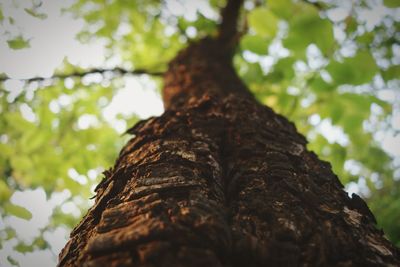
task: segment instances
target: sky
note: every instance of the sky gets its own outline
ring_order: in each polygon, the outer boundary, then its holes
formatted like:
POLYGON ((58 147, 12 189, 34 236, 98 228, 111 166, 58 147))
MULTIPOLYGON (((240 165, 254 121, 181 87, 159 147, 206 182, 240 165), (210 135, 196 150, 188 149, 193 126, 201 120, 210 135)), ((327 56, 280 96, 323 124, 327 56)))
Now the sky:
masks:
MULTIPOLYGON (((0 71, 15 80, 6 81, 5 86, 8 90, 16 92, 22 90, 23 84, 17 79, 39 76, 49 78, 66 57, 73 65, 79 65, 84 68, 95 67, 112 67, 119 64, 118 57, 113 61, 105 61, 105 44, 99 40, 89 44, 82 44, 74 38, 83 25, 82 21, 60 11, 71 4, 70 0, 43 1, 42 11, 49 16, 43 20, 36 19, 24 12, 22 8, 14 8, 11 1, 2 3, 3 13, 19 19, 15 26, 5 22, 0 28, 0 71), (30 41, 30 49, 12 50, 8 48, 7 41, 11 36, 6 32, 16 33, 23 32, 30 41)), ((127 77, 125 86, 113 98, 111 102, 103 111, 103 115, 110 124, 121 133, 126 129, 126 124, 117 119, 118 114, 128 115, 135 112, 141 119, 162 114, 163 106, 155 84, 147 78, 127 77)), ((13 193, 11 201, 27 208, 33 215, 32 221, 28 221, 11 216, 4 218, 0 216, 0 229, 9 224, 16 229, 25 240, 32 240, 48 222, 54 207, 64 202, 71 194, 67 191, 53 193, 48 200, 42 188, 13 193)), ((37 266, 55 266, 58 253, 67 240, 68 232, 65 228, 60 227, 55 230, 44 235, 45 240, 51 244, 51 249, 23 254, 12 250, 18 241, 14 240, 6 242, 0 250, 0 266, 8 266, 5 260, 9 255, 19 260, 21 267, 32 266, 32 261, 37 266)), ((340 128, 332 125, 328 120, 323 121, 317 116, 311 116, 311 123, 316 125, 318 131, 322 132, 330 142, 346 143, 345 136, 340 128)), ((394 156, 400 157, 400 137, 391 132, 378 134, 384 149, 394 156)), ((188 17, 195 15, 180 8, 177 1, 170 1, 169 8, 175 12, 185 12, 188 17)), ((77 213, 76 203, 68 202, 62 205, 62 211, 70 213, 77 213)), ((393 129, 400 130, 400 114, 396 111, 391 122, 393 129)), ((387 91, 382 93, 381 98, 391 100, 399 97, 395 92, 387 91)), ((345 8, 332 11, 331 16, 338 18, 347 12, 345 8)), ((80 127, 87 127, 91 122, 91 117, 80 118, 80 127)), ((367 22, 372 25, 380 12, 365 15, 370 18, 367 22)), ((351 192, 357 192, 360 185, 354 185, 347 188, 351 192)), ((79 175, 70 170, 69 174, 72 179, 80 179, 79 175)), ((23 113, 28 120, 33 116, 27 108, 23 113)), ((92 173, 87 176, 97 177, 97 173, 92 173)), ((268 58, 263 64, 268 67, 268 58)), ((198 7, 207 10, 208 6, 198 7)))

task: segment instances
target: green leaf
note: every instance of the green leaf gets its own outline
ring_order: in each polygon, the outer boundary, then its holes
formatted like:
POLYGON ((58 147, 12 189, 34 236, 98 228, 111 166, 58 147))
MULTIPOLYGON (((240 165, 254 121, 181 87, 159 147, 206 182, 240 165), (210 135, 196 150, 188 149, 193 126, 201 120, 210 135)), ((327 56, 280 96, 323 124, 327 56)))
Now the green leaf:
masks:
POLYGON ((200 13, 198 13, 198 19, 194 21, 189 21, 187 20, 183 17, 179 17, 178 20, 178 26, 184 31, 189 27, 191 26, 197 29, 197 35, 200 33, 204 34, 203 35, 207 34, 211 34, 216 31, 217 27, 216 26, 216 22, 209 19, 200 13))
POLYGON ((4 208, 5 212, 15 216, 26 220, 30 220, 32 217, 32 215, 30 211, 25 208, 18 205, 13 204, 9 203, 4 204, 4 208))
POLYGON ((372 96, 370 96, 366 94, 346 93, 342 93, 344 94, 340 94, 340 101, 345 102, 349 106, 355 107, 356 110, 361 111, 365 111, 369 112, 371 104, 376 99, 372 96))
POLYGON ((2 180, 0 180, 0 203, 4 202, 8 200, 12 193, 10 189, 6 183, 2 180))
POLYGON ((17 50, 26 48, 30 47, 29 43, 30 42, 26 40, 21 36, 19 36, 11 40, 9 40, 7 41, 8 45, 11 49, 13 49, 17 50))
POLYGON ((39 249, 44 249, 49 248, 49 245, 47 241, 46 243, 46 241, 42 236, 38 236, 34 241, 32 244, 32 247, 41 248, 39 249))
POLYGON ((374 39, 375 35, 373 32, 367 32, 357 37, 356 40, 360 43, 367 45, 372 43, 374 39))
POLYGON ((327 68, 333 79, 336 84, 349 84, 358 85, 370 82, 378 70, 376 63, 374 59, 370 53, 366 51, 359 51, 354 57, 350 58, 346 58, 341 62, 335 61, 331 61, 327 68))
POLYGON ((24 8, 25 12, 34 17, 40 19, 46 19, 47 17, 47 15, 43 13, 39 13, 35 10, 31 8, 32 9, 25 8, 25 10, 24 8))
POLYGON ((289 19, 291 17, 292 13, 292 6, 293 4, 291 0, 268 0, 267 6, 271 9, 271 11, 276 14, 276 15, 285 19, 289 19))
POLYGON ((319 76, 315 78, 308 84, 313 92, 318 93, 331 92, 335 90, 336 88, 334 85, 326 82, 319 76))
POLYGON ((354 113, 349 115, 347 114, 344 116, 343 117, 340 123, 346 133, 359 133, 362 128, 363 121, 366 119, 365 116, 366 114, 362 112, 358 113, 354 113))
POLYGON ((289 22, 289 32, 287 37, 283 41, 284 46, 292 51, 296 55, 300 57, 304 57, 306 48, 312 43, 316 44, 324 55, 328 55, 332 54, 335 42, 333 34, 333 27, 331 22, 327 19, 322 19, 319 15, 318 10, 314 7, 308 4, 298 3, 290 21, 289 22))
POLYGON ((263 76, 263 72, 259 63, 248 63, 246 70, 242 77, 247 83, 251 83, 256 82, 254 83, 260 82, 262 81, 264 74, 263 76))
POLYGON ((276 83, 280 83, 284 80, 289 81, 293 78, 295 73, 294 72, 293 65, 295 61, 296 60, 292 57, 287 57, 279 60, 274 66, 273 70, 268 76, 269 81, 276 83))
POLYGON ((20 265, 17 260, 16 260, 10 256, 7 256, 7 260, 11 265, 16 266, 20 266, 20 265))
POLYGON ((216 22, 209 19, 200 13, 198 13, 198 18, 193 24, 194 27, 200 32, 202 32, 210 34, 215 31, 216 31, 217 27, 216 26, 216 22))
POLYGON ((4 18, 3 12, 1 6, 0 7, 0 22, 2 22, 4 18))
POLYGON ((329 114, 332 121, 332 124, 337 124, 341 118, 342 118, 344 114, 344 110, 343 105, 340 105, 339 103, 329 106, 331 107, 330 112, 330 114, 329 114))
POLYGON ((262 36, 254 35, 246 35, 240 40, 240 45, 243 50, 248 50, 254 53, 258 54, 263 55, 267 53, 267 47, 269 43, 266 39, 261 37, 262 36))
POLYGON ((384 80, 389 81, 387 80, 400 79, 400 65, 395 65, 390 67, 386 70, 382 70, 381 73, 382 76, 384 80))
POLYGON ((22 242, 20 242, 13 248, 17 251, 22 253, 31 252, 35 249, 33 247, 32 245, 28 245, 22 242))
POLYGON ((261 7, 255 9, 249 13, 249 24, 252 29, 258 34, 261 36, 266 37, 274 37, 278 29, 278 19, 270 10, 266 8, 261 7))
POLYGON ((391 8, 396 8, 400 6, 400 1, 398 0, 384 0, 384 5, 391 8))
POLYGON ((351 33, 357 30, 358 24, 356 19, 351 16, 349 16, 345 19, 346 31, 347 33, 351 33))
POLYGON ((5 236, 2 236, 2 239, 5 240, 9 240, 16 237, 16 233, 15 229, 8 227, 7 226, 4 230, 5 236))
POLYGON ((346 149, 342 146, 336 143, 333 143, 331 147, 332 151, 331 153, 332 157, 332 161, 331 163, 336 171, 337 173, 341 168, 342 170, 346 157, 346 153, 347 155, 346 149))

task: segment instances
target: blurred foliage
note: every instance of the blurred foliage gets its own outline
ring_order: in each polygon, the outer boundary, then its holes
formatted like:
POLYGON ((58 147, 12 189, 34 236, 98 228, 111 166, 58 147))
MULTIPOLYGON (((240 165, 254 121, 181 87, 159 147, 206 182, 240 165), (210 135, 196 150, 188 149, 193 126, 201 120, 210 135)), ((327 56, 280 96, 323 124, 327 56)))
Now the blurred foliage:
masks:
MULTIPOLYGON (((346 4, 342 1, 327 0, 321 1, 270 0, 266 1, 246 1, 241 27, 246 30, 240 42, 234 60, 237 71, 259 100, 296 123, 297 127, 310 140, 309 148, 331 163, 335 172, 349 188, 356 185, 359 193, 366 199, 389 238, 400 246, 400 158, 383 150, 380 135, 386 132, 398 133, 399 129, 393 129, 390 122, 399 107, 395 99, 382 98, 382 92, 392 92, 399 101, 400 66, 399 1, 384 1, 385 7, 373 1, 350 1, 346 4), (384 10, 372 25, 369 16, 377 10, 384 10)), ((13 192, 42 187, 49 197, 55 192, 69 191, 70 195, 64 202, 77 201, 77 195, 86 200, 93 195, 91 189, 99 180, 100 170, 111 166, 124 140, 103 116, 102 112, 124 83, 124 78, 104 77, 102 82, 85 82, 79 78, 46 82, 21 83, 19 90, 9 90, 5 83, 0 84, 0 196, 2 217, 15 216, 28 220, 33 216, 27 209, 10 201, 13 192), (93 122, 86 126, 80 126, 79 122, 84 116, 93 122), (89 172, 94 170, 97 178, 89 178, 89 172)), ((225 1, 175 1, 77 0, 67 11, 84 20, 86 25, 77 38, 83 43, 101 39, 106 43, 108 59, 118 56, 122 65, 132 68, 143 68, 152 71, 163 71, 172 57, 189 42, 205 36, 215 34, 219 11, 225 1)), ((63 212, 60 205, 53 211, 49 225, 41 233, 63 225, 70 229, 80 217, 63 212)), ((19 242, 14 249, 23 252, 46 248, 46 242, 40 235, 30 244, 19 242)), ((10 49, 21 49, 29 47, 29 41, 20 33, 7 40, 10 49)), ((0 243, 19 236, 10 226, 0 231, 0 243)), ((46 20, 46 15, 36 5, 24 11, 37 19, 46 20)), ((57 72, 66 73, 80 68, 65 61, 57 72)), ((15 20, 3 12, 0 3, 0 23, 7 20, 12 24, 15 20)), ((131 124, 138 120, 135 115, 124 118, 131 124)), ((77 204, 84 211, 89 203, 77 204)))
POLYGON ((299 130, 308 137, 310 149, 314 150, 321 158, 331 163, 335 172, 340 178, 342 182, 350 187, 358 184, 359 193, 366 199, 385 232, 396 244, 400 246, 400 217, 399 156, 389 155, 383 148, 377 137, 384 131, 398 133, 398 129, 393 129, 389 122, 399 108, 398 104, 400 69, 399 51, 400 43, 398 9, 391 9, 399 6, 398 1, 384 1, 385 6, 378 7, 374 1, 354 1, 346 6, 342 1, 315 1, 267 0, 262 6, 248 10, 249 33, 243 37, 235 61, 239 73, 259 99, 296 123, 299 130), (392 90, 397 99, 381 98, 384 90, 392 90), (374 12, 378 12, 379 8, 384 10, 374 24, 370 25, 374 12), (328 138, 329 132, 337 134, 333 141, 328 138))

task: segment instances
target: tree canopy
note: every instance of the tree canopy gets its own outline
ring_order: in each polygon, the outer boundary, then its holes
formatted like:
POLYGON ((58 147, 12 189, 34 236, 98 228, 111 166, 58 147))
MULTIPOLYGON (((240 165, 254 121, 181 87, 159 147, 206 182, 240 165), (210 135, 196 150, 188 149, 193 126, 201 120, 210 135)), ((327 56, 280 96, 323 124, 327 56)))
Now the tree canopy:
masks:
MULTIPOLYGON (((208 35, 216 35, 219 13, 226 1, 190 1, 168 0, 163 1, 81 0, 70 2, 23 0, 0 4, 1 53, 0 59, 3 63, 0 87, 0 212, 0 264, 15 265, 38 252, 55 253, 65 244, 56 244, 55 239, 62 240, 89 207, 94 188, 101 178, 101 172, 111 166, 126 138, 122 133, 139 119, 161 113, 160 101, 154 100, 149 104, 140 103, 139 93, 159 98, 160 76, 176 53, 188 44, 208 35), (76 37, 84 45, 100 44, 102 53, 99 61, 92 65, 85 63, 85 53, 79 60, 65 54, 56 62, 50 62, 49 58, 56 57, 56 47, 72 39, 73 35, 67 36, 72 26, 80 30, 76 37), (41 46, 47 52, 36 61, 36 68, 49 69, 48 73, 29 71, 24 59, 35 56, 36 48, 41 46), (124 112, 116 107, 124 98, 130 112, 124 112), (61 24, 51 24, 59 17, 69 18, 61 24), (65 25, 66 22, 79 22, 78 26, 65 25), (46 36, 46 43, 40 42, 39 35, 46 36)), ((325 0, 320 1, 280 0, 257 1, 246 1, 241 15, 240 28, 241 38, 234 57, 236 70, 258 100, 290 119, 309 142, 308 147, 329 162, 349 192, 356 192, 365 198, 388 238, 400 246, 400 137, 400 90, 400 2, 395 0, 374 1, 370 0, 351 1, 325 0)))

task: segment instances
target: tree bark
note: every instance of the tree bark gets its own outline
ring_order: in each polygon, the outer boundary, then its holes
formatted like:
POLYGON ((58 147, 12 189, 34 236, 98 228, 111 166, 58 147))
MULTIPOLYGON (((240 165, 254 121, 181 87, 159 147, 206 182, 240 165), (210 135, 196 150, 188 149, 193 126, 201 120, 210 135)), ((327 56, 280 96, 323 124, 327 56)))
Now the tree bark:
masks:
POLYGON ((164 99, 166 110, 163 115, 140 122, 128 132, 135 135, 122 150, 113 168, 105 173, 105 177, 95 190, 97 194, 95 204, 71 234, 71 238, 60 254, 58 266, 353 266, 400 266, 399 252, 376 227, 375 219, 363 200, 356 195, 349 197, 338 179, 332 172, 330 164, 319 160, 316 155, 306 149, 306 141, 291 122, 256 101, 236 74, 231 63, 231 43, 235 34, 231 32, 213 39, 206 38, 182 51, 171 63, 165 76, 164 99))

